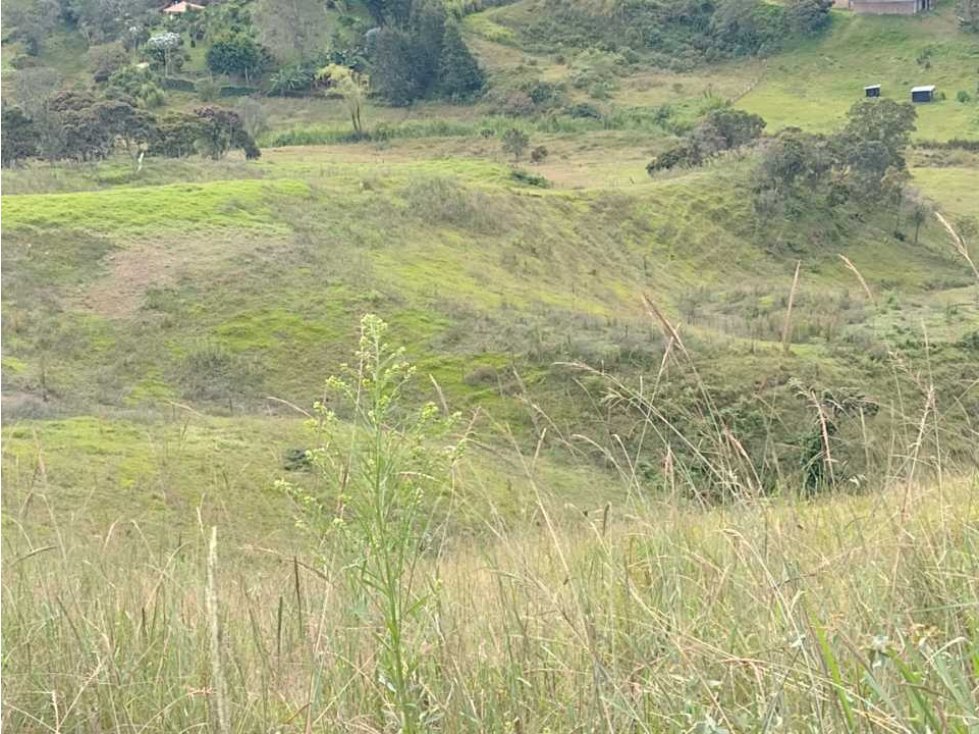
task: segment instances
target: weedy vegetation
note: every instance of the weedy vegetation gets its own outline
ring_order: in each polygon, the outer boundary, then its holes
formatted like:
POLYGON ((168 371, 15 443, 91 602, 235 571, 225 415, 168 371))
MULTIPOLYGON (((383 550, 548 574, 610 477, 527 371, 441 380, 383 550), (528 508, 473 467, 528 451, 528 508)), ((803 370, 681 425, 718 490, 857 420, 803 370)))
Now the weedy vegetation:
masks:
POLYGON ((913 17, 860 15, 819 0, 636 3, 500 0, 227 0, 168 16, 150 2, 7 0, 3 20, 2 556, 1 727, 31 734, 295 733, 924 734, 979 732, 979 146, 975 0, 949 0, 913 17), (910 86, 936 84, 933 102, 910 104, 910 86))
POLYGON ((650 492, 626 456, 615 462, 627 496, 614 506, 563 507, 562 486, 548 484, 542 453, 507 452, 520 471, 511 479, 530 522, 517 522, 489 497, 467 535, 448 531, 473 494, 478 465, 459 452, 461 439, 479 451, 480 431, 457 425, 434 403, 416 412, 403 402, 412 372, 401 351, 387 346, 383 322, 367 316, 350 377, 332 379, 307 424, 317 444, 307 452, 311 484, 282 480, 273 489, 293 499, 300 547, 319 549, 291 553, 220 532, 237 512, 204 495, 195 510, 199 525, 177 535, 133 521, 85 536, 47 483, 43 454, 33 454, 34 473, 10 477, 5 494, 4 575, 5 725, 18 730, 180 730, 205 725, 216 731, 292 730, 507 731, 599 730, 682 731, 969 731, 976 726, 977 518, 975 481, 933 464, 926 480, 917 453, 931 439, 934 414, 922 414, 920 443, 884 492, 840 493, 815 501, 795 493, 773 498, 721 462, 737 453, 728 436, 711 448, 713 471, 730 472, 732 499, 708 511, 688 499, 678 481, 673 496, 650 492))

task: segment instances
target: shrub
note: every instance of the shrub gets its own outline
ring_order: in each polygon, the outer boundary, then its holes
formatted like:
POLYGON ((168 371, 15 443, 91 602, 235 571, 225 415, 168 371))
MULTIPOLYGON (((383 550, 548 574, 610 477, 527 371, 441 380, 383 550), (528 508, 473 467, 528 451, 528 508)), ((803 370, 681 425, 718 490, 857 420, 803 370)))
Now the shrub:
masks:
POLYGON ((966 103, 970 102, 972 98, 968 92, 964 90, 961 90, 957 92, 956 98, 958 102, 962 103, 966 103))
POLYGON ((576 103, 564 109, 566 114, 573 118, 582 119, 591 119, 600 120, 603 116, 600 110, 592 104, 586 103, 576 103))
POLYGON ((318 65, 310 63, 297 63, 282 67, 272 75, 269 81, 268 94, 275 96, 294 96, 304 94, 310 91, 316 83, 316 73, 318 65))
POLYGON ((648 163, 646 169, 648 174, 652 175, 658 171, 667 170, 681 166, 693 166, 700 165, 703 160, 699 150, 694 146, 683 144, 674 147, 663 152, 648 163))
POLYGON ((214 101, 219 97, 221 89, 218 83, 212 79, 203 79, 195 82, 195 91, 202 102, 210 102, 214 101))
POLYGON ((497 102, 496 107, 500 114, 517 117, 524 116, 531 116, 535 111, 535 106, 533 100, 529 94, 522 90, 514 90, 504 94, 502 98, 497 102))
POLYGON ((169 111, 157 119, 157 135, 150 149, 152 154, 172 158, 178 158, 192 156, 196 151, 197 140, 202 136, 202 127, 200 119, 193 114, 177 111, 169 111))
POLYGON ((504 152, 512 156, 515 160, 519 160, 529 144, 529 136, 522 131, 516 128, 509 128, 503 135, 501 141, 501 146, 504 152))
POLYGON ((513 168, 510 173, 511 180, 523 184, 540 188, 549 188, 551 184, 547 178, 539 174, 532 173, 518 168, 513 168))
POLYGON ((160 80, 158 76, 149 69, 136 66, 126 66, 116 71, 107 81, 106 95, 110 97, 124 97, 133 98, 141 107, 152 108, 160 106, 165 102, 165 93, 159 84, 160 80))
POLYGON ((167 77, 160 81, 161 86, 165 88, 179 91, 190 92, 192 93, 196 91, 196 82, 192 80, 178 77, 167 77))
POLYGON ((540 145, 533 148, 530 153, 530 159, 532 163, 537 164, 541 163, 548 157, 548 151, 546 147, 542 145, 540 145))
POLYGON ((760 116, 730 107, 712 109, 695 128, 693 137, 703 154, 707 155, 743 146, 757 139, 761 134, 766 124, 760 116))
POLYGON ((826 28, 830 19, 829 12, 833 4, 832 0, 792 0, 787 7, 787 14, 790 29, 795 33, 801 35, 814 35, 826 28))
POLYGON ((0 156, 0 163, 4 167, 10 167, 22 160, 37 154, 36 132, 33 122, 20 108, 5 104, 2 108, 2 125, 3 134, 0 138, 0 146, 2 146, 2 156, 0 156))
POLYGON ((271 64, 271 56, 269 52, 248 36, 241 34, 237 34, 222 38, 212 44, 206 54, 206 62, 208 68, 212 73, 243 77, 248 82, 253 75, 259 74, 271 64))
POLYGON ((117 71, 128 65, 129 61, 129 54, 121 44, 117 42, 90 47, 88 51, 88 62, 94 81, 98 83, 105 83, 117 71))

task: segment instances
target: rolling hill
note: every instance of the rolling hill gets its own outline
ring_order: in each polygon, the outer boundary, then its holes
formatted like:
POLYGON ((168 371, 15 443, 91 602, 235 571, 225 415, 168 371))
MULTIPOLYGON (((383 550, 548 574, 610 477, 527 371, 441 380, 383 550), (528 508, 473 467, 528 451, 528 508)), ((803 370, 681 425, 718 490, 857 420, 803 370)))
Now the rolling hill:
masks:
MULTIPOLYGON (((262 158, 107 160, 4 168, 2 208, 4 639, 4 725, 20 731, 179 731, 207 722, 214 731, 408 731, 412 705, 427 732, 687 731, 970 732, 976 725, 976 467, 979 462, 979 151, 979 42, 957 28, 950 4, 919 18, 867 17, 834 10, 824 33, 759 57, 702 59, 667 70, 657 57, 539 37, 552 5, 525 0, 464 15, 463 34, 489 76, 489 92, 468 104, 364 105, 365 139, 355 140, 341 99, 260 97, 262 158), (763 216, 756 205, 759 162, 770 138, 695 165, 647 175, 646 163, 686 138, 704 113, 725 104, 763 116, 768 137, 787 127, 835 133, 869 82, 900 100, 910 84, 936 83, 945 96, 918 109, 903 202, 810 203, 763 216), (370 424, 326 379, 370 363, 359 328, 368 312, 388 323, 386 337, 416 369, 373 438, 391 453, 371 454, 370 424), (411 651, 410 681, 392 682, 377 582, 357 575, 387 548, 411 558, 404 650, 411 651), (350 510, 387 462, 407 501, 385 518, 417 511, 426 533, 359 537, 350 510), (509 130, 525 132, 538 161, 502 150, 509 130)), ((64 33, 40 57, 77 84, 79 35, 64 33)), ((168 109, 192 109, 196 95, 168 91, 168 109)), ((358 397, 376 385, 361 372, 348 379, 358 397)), ((188 68, 202 74, 202 52, 196 48, 188 68)))

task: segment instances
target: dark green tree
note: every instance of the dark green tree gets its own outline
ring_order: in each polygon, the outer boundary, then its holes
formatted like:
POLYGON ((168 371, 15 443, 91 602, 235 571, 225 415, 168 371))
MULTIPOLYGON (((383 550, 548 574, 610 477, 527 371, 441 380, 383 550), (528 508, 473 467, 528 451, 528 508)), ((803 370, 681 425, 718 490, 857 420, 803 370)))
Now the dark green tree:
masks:
POLYGON ((478 94, 484 87, 485 77, 477 62, 470 52, 462 38, 457 23, 451 23, 446 26, 442 44, 442 50, 438 68, 438 89, 440 96, 455 100, 469 99, 478 94))
POLYGON ((445 33, 446 15, 442 0, 415 0, 412 6, 409 27, 412 34, 415 48, 413 62, 420 85, 425 93, 432 91, 437 82, 439 62, 442 54, 445 33))
POLYGON ((878 196, 883 193, 882 186, 885 176, 890 169, 901 171, 907 169, 904 153, 910 142, 910 135, 915 129, 916 111, 911 104, 884 99, 859 102, 848 111, 848 122, 836 141, 839 164, 846 171, 852 193, 864 197, 878 196))
POLYGON ((407 31, 397 27, 389 26, 383 28, 376 34, 371 62, 371 72, 370 77, 373 91, 390 104, 398 106, 406 105, 421 97, 425 90, 418 67, 419 61, 414 35, 407 31))
POLYGON ((259 74, 269 65, 269 53, 250 37, 239 34, 224 37, 214 42, 212 46, 207 50, 205 59, 209 70, 214 73, 243 77, 248 84, 253 76, 259 74))
POLYGON ((37 155, 37 132, 32 121, 20 108, 4 103, 2 107, 2 118, 0 124, 3 133, 0 137, 0 146, 2 150, 0 154, 0 161, 3 167, 10 167, 27 158, 37 155))
POLYGON ((403 6, 386 6, 391 12, 388 23, 372 36, 370 44, 370 69, 373 90, 389 104, 404 105, 433 93, 437 90, 445 31, 445 8, 438 0, 422 0, 403 6), (409 14, 406 21, 399 20, 405 11, 409 14))
POLYGON ((722 107, 710 111, 697 127, 693 137, 706 155, 725 150, 730 150, 747 144, 759 138, 767 123, 759 116, 731 107, 722 107))
POLYGON ((829 12, 833 4, 832 0, 792 0, 786 7, 787 19, 790 31, 799 35, 814 35, 822 31, 829 25, 830 19, 829 12))
POLYGON ((200 135, 197 142, 198 149, 205 155, 214 159, 222 158, 229 151, 236 148, 241 149, 249 159, 260 158, 260 151, 255 142, 245 129, 241 118, 235 111, 215 106, 206 106, 195 110, 195 114, 200 122, 200 135))
POLYGON ((179 111, 169 111, 157 118, 156 133, 150 149, 151 154, 172 158, 188 157, 197 152, 197 143, 204 133, 202 121, 197 115, 179 111))

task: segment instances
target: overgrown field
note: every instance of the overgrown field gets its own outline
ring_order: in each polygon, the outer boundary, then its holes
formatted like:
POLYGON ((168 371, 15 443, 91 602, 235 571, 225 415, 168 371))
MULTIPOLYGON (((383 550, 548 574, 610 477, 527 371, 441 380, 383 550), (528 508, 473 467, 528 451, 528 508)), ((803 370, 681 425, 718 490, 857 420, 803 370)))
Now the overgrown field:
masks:
MULTIPOLYGON (((677 26, 636 51, 616 29, 664 8, 630 6, 608 24, 601 49, 583 41, 607 6, 523 0, 465 15, 462 33, 488 74, 487 94, 466 104, 362 105, 363 131, 352 134, 348 105, 326 96, 249 98, 260 160, 113 156, 96 163, 26 161, 3 172, 2 725, 12 732, 432 732, 722 734, 757 732, 972 734, 979 731, 979 199, 979 45, 957 27, 951 3, 918 18, 864 17, 834 10, 826 30, 756 57, 729 46, 698 50, 705 33, 677 26), (917 108, 916 130, 878 170, 891 140, 862 139, 848 160, 844 141, 806 135, 839 131, 868 83, 903 101, 910 85, 936 83, 945 97, 917 108), (701 138, 707 113, 737 109, 764 116, 766 135, 664 170, 646 165, 701 138), (777 145, 803 152, 775 177, 764 169, 777 145)), ((70 84, 80 81, 81 33, 58 31, 37 59, 70 84)), ((165 111, 195 108, 197 92, 168 90, 165 111)), ((186 63, 203 76, 203 46, 186 63)), ((23 71, 4 64, 4 85, 23 71)))
MULTIPOLYGON (((454 534, 422 551, 411 577, 425 593, 400 630, 413 661, 408 691, 424 731, 456 732, 643 731, 972 732, 979 723, 974 683, 979 652, 979 492, 975 480, 948 478, 925 486, 912 481, 866 496, 805 501, 749 499, 708 513, 680 499, 643 496, 569 507, 564 484, 547 482, 531 455, 509 485, 530 521, 517 524, 489 512, 468 537, 454 534)), ((4 726, 12 731, 385 731, 399 729, 400 714, 382 662, 385 635, 375 594, 357 583, 359 560, 331 536, 318 545, 300 530, 290 539, 241 513, 257 501, 228 492, 242 477, 220 468, 195 505, 172 508, 166 527, 125 513, 90 527, 86 501, 68 507, 46 465, 54 456, 38 448, 4 476, 4 726), (210 524, 217 525, 216 562, 206 560, 210 524), (212 624, 221 630, 215 647, 212 624)), ((479 484, 464 470, 447 502, 461 511, 479 484)), ((73 484, 101 505, 104 492, 94 478, 79 476, 73 484)), ((178 465, 190 458, 179 450, 169 458, 178 465)))

